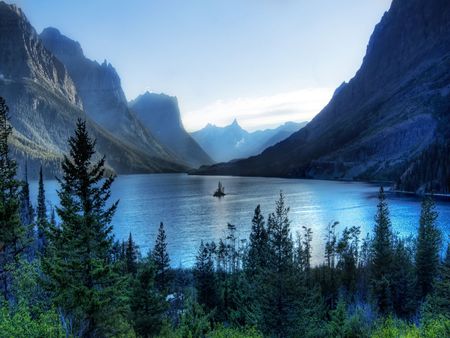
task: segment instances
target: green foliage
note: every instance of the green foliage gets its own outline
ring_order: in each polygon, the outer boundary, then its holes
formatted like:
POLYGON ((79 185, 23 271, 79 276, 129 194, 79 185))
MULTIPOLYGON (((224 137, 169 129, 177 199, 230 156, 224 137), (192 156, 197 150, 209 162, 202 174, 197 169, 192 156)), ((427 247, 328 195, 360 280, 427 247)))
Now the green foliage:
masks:
POLYGON ((16 178, 17 165, 15 161, 10 158, 8 140, 12 132, 12 128, 9 123, 8 108, 4 99, 0 96, 0 202, 0 265, 2 268, 0 271, 0 290, 4 299, 8 300, 10 297, 11 273, 25 249, 27 229, 21 224, 20 217, 20 191, 21 184, 16 178))
POLYGON ((422 208, 420 218, 420 223, 418 233, 416 255, 417 291, 419 299, 423 300, 426 296, 432 292, 434 280, 438 273, 439 265, 440 261, 439 256, 441 244, 441 234, 436 222, 438 215, 435 209, 435 204, 431 197, 425 197, 422 203, 422 208))
POLYGON ((296 319, 297 307, 296 301, 298 294, 298 281, 296 277, 294 262, 293 243, 290 232, 290 221, 288 217, 289 208, 285 206, 284 197, 280 192, 280 197, 276 204, 275 212, 269 215, 268 222, 268 234, 269 244, 268 265, 264 272, 262 283, 262 291, 261 304, 262 320, 261 325, 265 333, 277 336, 286 336, 288 333, 288 329, 292 323, 296 319))
POLYGON ((158 233, 154 249, 152 252, 152 256, 155 263, 156 273, 155 279, 156 281, 156 285, 159 291, 166 294, 169 287, 169 283, 171 279, 170 272, 170 260, 169 255, 167 251, 167 239, 163 224, 161 221, 158 231, 158 233))
POLYGON ((141 267, 138 272, 132 288, 132 293, 130 301, 131 317, 134 329, 141 337, 152 337, 158 335, 163 325, 164 313, 166 309, 166 305, 164 299, 159 293, 155 285, 155 268, 151 259, 148 259, 141 267))
POLYGON ((34 209, 31 202, 30 198, 30 194, 28 178, 28 173, 27 164, 25 164, 25 172, 24 179, 22 183, 19 195, 20 201, 20 221, 25 229, 25 234, 26 242, 24 243, 26 246, 25 251, 26 255, 29 260, 33 259, 35 253, 34 240, 35 242, 34 225, 34 209))
POLYGON ((211 313, 206 313, 200 304, 188 299, 186 307, 181 317, 180 326, 178 330, 179 337, 184 338, 189 338, 202 337, 210 331, 211 327, 210 323, 211 317, 211 313))
POLYGON ((268 251, 268 235, 265 226, 264 218, 261 212, 260 205, 258 205, 254 211, 254 215, 252 221, 252 226, 250 236, 250 240, 248 252, 246 259, 245 266, 246 273, 249 279, 257 278, 260 273, 266 268, 266 262, 268 251))
POLYGON ((373 338, 425 338, 450 337, 450 320, 446 318, 442 317, 435 318, 418 327, 400 320, 395 320, 390 317, 375 328, 371 336, 373 338))
POLYGON ((416 326, 399 320, 395 320, 390 317, 376 327, 371 335, 371 338, 411 338, 420 337, 420 331, 416 326))
POLYGON ((134 241, 133 240, 132 235, 130 232, 128 240, 126 244, 125 253, 125 265, 127 273, 134 275, 137 273, 138 265, 138 249, 134 241))
POLYGON ((432 318, 436 316, 441 316, 450 320, 450 242, 447 247, 446 256, 440 267, 439 273, 435 281, 434 288, 434 292, 428 296, 426 303, 424 304, 423 311, 425 319, 432 318))
POLYGON ((378 198, 379 202, 377 208, 377 213, 375 218, 374 237, 372 243, 371 281, 372 289, 372 293, 375 299, 379 311, 383 314, 389 313, 392 309, 391 279, 393 255, 393 235, 391 227, 391 222, 389 216, 389 211, 383 187, 381 187, 378 198))
POLYGON ((219 298, 217 284, 217 279, 214 270, 214 265, 211 251, 208 245, 205 245, 202 240, 201 242, 196 259, 194 271, 194 279, 197 295, 198 302, 202 305, 209 311, 216 309, 219 303, 219 298))
POLYGON ((53 309, 32 315, 29 310, 27 305, 21 304, 14 311, 10 311, 5 305, 0 308, 0 336, 3 337, 25 338, 58 337, 66 337, 66 333, 61 324, 58 314, 53 309))
POLYGON ((49 237, 50 243, 43 264, 44 271, 47 275, 46 284, 56 305, 62 309, 65 320, 71 322, 74 333, 88 336, 118 334, 123 328, 122 322, 126 312, 125 303, 126 295, 123 289, 125 280, 117 274, 116 266, 111 262, 112 240, 110 221, 117 207, 117 202, 107 207, 113 177, 104 178, 105 170, 105 158, 93 162, 95 151, 95 142, 88 135, 85 122, 78 121, 75 136, 69 138, 70 157, 65 157, 62 164, 63 174, 58 193, 61 206, 56 209, 61 220, 60 228, 53 227, 49 237))
POLYGON ((414 247, 412 240, 395 238, 393 244, 394 248, 393 257, 391 277, 391 292, 393 309, 396 315, 402 318, 411 318, 415 313, 417 309, 417 305, 415 289, 415 268, 413 259, 414 257, 414 247))
POLYGON ((230 328, 220 327, 213 330, 206 335, 207 338, 262 338, 263 336, 261 333, 254 328, 246 328, 242 329, 230 328))
POLYGON ((49 230, 49 222, 47 218, 47 213, 45 192, 42 167, 41 165, 39 173, 38 193, 37 204, 37 218, 36 220, 38 232, 38 251, 41 255, 44 254, 45 250, 47 246, 47 234, 49 230))

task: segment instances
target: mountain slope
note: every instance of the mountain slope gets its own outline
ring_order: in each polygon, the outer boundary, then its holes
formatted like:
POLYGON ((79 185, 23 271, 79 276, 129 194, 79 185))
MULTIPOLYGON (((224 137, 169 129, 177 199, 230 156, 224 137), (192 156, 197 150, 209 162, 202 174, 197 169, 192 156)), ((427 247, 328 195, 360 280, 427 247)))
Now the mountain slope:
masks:
POLYGON ((232 124, 224 127, 219 127, 209 124, 202 129, 191 134, 196 141, 200 144, 215 161, 220 162, 224 162, 240 158, 244 158, 261 153, 264 149, 277 143, 286 138, 299 129, 306 125, 306 122, 300 123, 288 122, 274 129, 269 129, 257 131, 250 133, 240 127, 236 119, 232 124))
POLYGON ((236 162, 203 169, 202 173, 346 179, 397 180, 420 154, 433 144, 449 138, 450 88, 450 2, 445 0, 394 0, 389 11, 384 16, 373 32, 361 67, 350 82, 339 87, 329 103, 307 126, 284 141, 266 150, 259 156, 236 162))
POLYGON ((40 37, 45 47, 51 52, 65 65, 83 103, 84 112, 96 122, 111 132, 123 142, 132 147, 136 147, 141 151, 150 155, 175 161, 169 152, 161 146, 130 110, 124 93, 121 86, 120 78, 112 65, 106 62, 100 64, 85 57, 82 49, 79 43, 63 35, 56 29, 49 27, 43 30, 40 37))
POLYGON ((5 98, 10 110, 11 121, 15 131, 11 142, 13 151, 21 166, 27 161, 30 168, 30 174, 37 173, 37 167, 41 162, 46 168, 47 174, 51 175, 57 172, 62 155, 67 151, 67 139, 73 132, 77 118, 86 119, 91 133, 97 138, 97 148, 101 154, 107 154, 108 165, 120 173, 143 172, 178 171, 183 170, 183 166, 169 160, 153 157, 119 140, 106 130, 87 117, 83 110, 83 105, 75 86, 64 65, 44 47, 39 37, 21 10, 16 6, 0 2, 0 95, 5 98))
POLYGON ((138 97, 130 103, 131 110, 135 113, 142 123, 156 138, 161 143, 179 158, 184 163, 191 167, 198 167, 202 165, 213 164, 212 160, 207 154, 189 134, 184 129, 181 119, 177 98, 162 94, 158 94, 146 92, 138 97))

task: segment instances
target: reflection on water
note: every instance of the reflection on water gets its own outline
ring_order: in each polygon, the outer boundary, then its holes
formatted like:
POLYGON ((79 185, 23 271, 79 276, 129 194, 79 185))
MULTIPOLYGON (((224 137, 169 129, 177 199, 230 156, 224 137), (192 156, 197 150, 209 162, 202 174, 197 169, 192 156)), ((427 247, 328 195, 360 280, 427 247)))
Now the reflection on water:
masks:
MULTIPOLYGON (((120 199, 119 207, 113 221, 115 236, 120 240, 127 238, 130 231, 144 255, 153 246, 159 223, 164 222, 167 234, 169 252, 173 266, 188 266, 192 265, 200 240, 217 240, 224 236, 228 223, 236 224, 241 239, 248 237, 251 226, 251 221, 255 207, 259 204, 266 219, 268 213, 272 212, 280 191, 285 194, 286 202, 290 209, 290 216, 293 235, 304 226, 313 228, 313 263, 320 263, 323 259, 323 245, 326 225, 333 221, 341 222, 337 230, 356 225, 361 227, 361 234, 364 235, 372 229, 376 210, 378 186, 363 183, 271 178, 220 177, 204 176, 190 176, 183 174, 154 174, 152 175, 133 175, 119 176, 113 186, 113 199, 120 199), (227 195, 222 199, 211 197, 219 180, 224 184, 227 195)), ((388 197, 394 230, 403 235, 416 234, 420 210, 420 201, 413 197, 390 195, 388 197)), ((438 202, 439 225, 447 234, 450 229, 450 202, 438 202)), ((57 204, 57 181, 46 181, 46 196, 51 203, 57 204)), ((37 183, 32 181, 30 185, 33 201, 37 199, 37 183)))

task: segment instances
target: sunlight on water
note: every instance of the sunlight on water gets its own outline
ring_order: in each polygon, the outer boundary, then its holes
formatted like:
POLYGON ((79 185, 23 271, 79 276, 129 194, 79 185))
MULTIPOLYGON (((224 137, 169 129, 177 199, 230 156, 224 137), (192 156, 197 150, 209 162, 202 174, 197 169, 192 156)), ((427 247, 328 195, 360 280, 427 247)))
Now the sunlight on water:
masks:
MULTIPOLYGON (((159 222, 164 222, 167 234, 169 252, 173 266, 192 266, 200 240, 209 241, 225 237, 227 223, 235 224, 241 238, 248 238, 251 226, 251 221, 255 207, 260 204, 265 217, 273 210, 280 191, 285 194, 287 204, 290 208, 290 215, 293 236, 305 226, 313 228, 313 262, 317 264, 323 262, 323 254, 325 227, 329 222, 340 221, 338 231, 347 226, 361 226, 361 236, 372 230, 376 210, 378 186, 365 183, 271 178, 192 176, 181 174, 154 174, 152 175, 126 175, 118 177, 113 186, 113 199, 120 199, 119 207, 113 221, 115 237, 121 240, 127 238, 130 231, 144 255, 153 247, 159 222), (219 180, 224 184, 227 195, 220 199, 211 197, 219 180)), ((394 231, 403 235, 416 234, 420 210, 420 199, 390 194, 388 198, 394 231)), ((439 225, 447 235, 450 229, 450 202, 438 202, 439 225)), ((46 196, 51 203, 57 204, 57 181, 46 181, 46 196)), ((32 181, 30 185, 33 201, 36 201, 37 183, 32 181)))

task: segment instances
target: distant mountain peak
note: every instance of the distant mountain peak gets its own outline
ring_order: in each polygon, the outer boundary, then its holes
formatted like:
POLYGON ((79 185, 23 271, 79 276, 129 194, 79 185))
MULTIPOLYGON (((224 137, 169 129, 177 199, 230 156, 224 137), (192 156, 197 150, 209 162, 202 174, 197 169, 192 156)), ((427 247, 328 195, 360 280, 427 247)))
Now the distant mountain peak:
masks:
POLYGON ((204 151, 185 130, 182 123, 177 98, 163 93, 158 94, 147 91, 144 94, 140 95, 129 103, 130 107, 144 124, 157 138, 160 142, 166 146, 183 161, 189 165, 195 167, 213 162, 204 151))
POLYGON ((84 58, 84 54, 80 43, 62 34, 57 28, 51 27, 47 27, 41 32, 40 36, 42 40, 46 41, 48 48, 52 49, 51 47, 58 45, 64 46, 64 50, 61 50, 66 54, 70 55, 73 57, 84 58))

